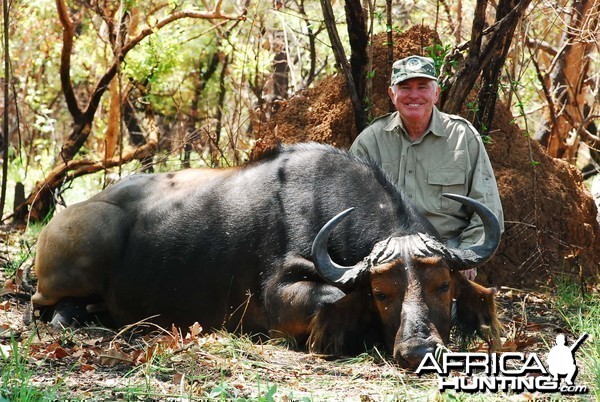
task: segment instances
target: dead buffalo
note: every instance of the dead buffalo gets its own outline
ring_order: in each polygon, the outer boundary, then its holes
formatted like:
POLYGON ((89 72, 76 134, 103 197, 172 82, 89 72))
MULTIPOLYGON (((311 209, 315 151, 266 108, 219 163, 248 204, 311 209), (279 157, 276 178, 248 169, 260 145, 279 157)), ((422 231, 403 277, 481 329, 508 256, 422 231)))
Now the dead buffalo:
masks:
POLYGON ((264 159, 241 168, 218 170, 189 170, 176 173, 130 176, 82 203, 71 206, 52 219, 39 237, 35 266, 38 279, 37 290, 32 300, 34 306, 57 306, 61 312, 61 300, 102 299, 118 326, 151 317, 165 327, 173 323, 184 328, 198 321, 204 328, 293 337, 313 351, 337 354, 355 353, 380 342, 404 365, 415 366, 426 353, 448 340, 452 324, 465 336, 479 335, 495 347, 500 339, 493 289, 487 289, 463 278, 459 271, 483 264, 495 253, 501 232, 496 218, 486 207, 466 197, 450 196, 457 208, 466 208, 481 216, 485 230, 485 241, 467 250, 447 248, 437 240, 435 230, 376 165, 330 147, 313 143, 283 147, 264 159))

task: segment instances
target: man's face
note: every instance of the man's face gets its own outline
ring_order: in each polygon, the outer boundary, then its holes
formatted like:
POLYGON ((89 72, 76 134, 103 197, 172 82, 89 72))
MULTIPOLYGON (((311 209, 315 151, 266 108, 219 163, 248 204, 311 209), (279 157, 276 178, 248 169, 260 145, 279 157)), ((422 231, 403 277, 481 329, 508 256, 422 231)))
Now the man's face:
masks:
POLYGON ((431 116, 433 108, 439 97, 439 89, 434 80, 426 78, 413 78, 404 81, 387 90, 391 99, 403 120, 408 123, 425 120, 428 122, 431 116))

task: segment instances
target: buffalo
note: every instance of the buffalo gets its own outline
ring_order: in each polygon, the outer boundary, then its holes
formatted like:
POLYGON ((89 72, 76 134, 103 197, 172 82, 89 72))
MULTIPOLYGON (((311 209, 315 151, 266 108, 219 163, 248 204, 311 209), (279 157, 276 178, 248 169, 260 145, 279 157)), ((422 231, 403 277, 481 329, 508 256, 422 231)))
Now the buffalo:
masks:
POLYGON ((482 219, 485 235, 481 243, 464 250, 443 246, 434 228, 374 163, 322 144, 300 144, 282 147, 262 159, 239 168, 186 170, 174 173, 137 174, 125 178, 86 201, 66 208, 52 219, 39 236, 35 264, 37 291, 32 298, 32 307, 54 309, 54 324, 69 324, 73 317, 66 306, 102 301, 117 326, 149 319, 162 326, 176 325, 185 328, 198 321, 204 328, 291 338, 315 352, 342 355, 357 353, 375 345, 383 345, 402 366, 415 367, 426 353, 449 341, 452 327, 465 339, 478 335, 493 348, 499 346, 500 325, 496 313, 494 292, 464 278, 459 271, 482 265, 492 257, 500 241, 500 228, 494 213, 478 202, 464 196, 446 195, 458 208, 467 208, 482 219))

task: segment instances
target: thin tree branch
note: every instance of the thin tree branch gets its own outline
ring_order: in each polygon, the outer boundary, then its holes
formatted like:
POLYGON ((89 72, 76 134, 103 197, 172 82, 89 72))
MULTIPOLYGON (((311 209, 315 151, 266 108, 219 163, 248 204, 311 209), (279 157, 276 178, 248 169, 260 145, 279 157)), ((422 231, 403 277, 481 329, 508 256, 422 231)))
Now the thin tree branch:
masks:
POLYGON ((183 11, 175 12, 154 25, 143 30, 136 36, 127 41, 123 47, 121 57, 123 57, 134 47, 145 38, 160 29, 172 22, 185 18, 206 19, 244 20, 245 20, 245 12, 236 16, 220 13, 220 4, 223 0, 219 0, 218 3, 212 11, 203 12, 195 11, 183 11))
POLYGON ((78 105, 78 103, 73 88, 70 75, 71 58, 73 47, 73 41, 75 30, 75 26, 69 14, 69 11, 64 1, 65 0, 56 0, 58 14, 60 22, 63 28, 63 45, 61 53, 60 79, 67 106, 71 114, 76 121, 80 119, 82 112, 78 105))
POLYGON ((93 161, 88 159, 72 160, 65 163, 61 163, 52 169, 43 182, 37 183, 34 189, 25 202, 15 208, 15 213, 6 218, 19 217, 18 211, 27 211, 27 206, 32 206, 28 211, 28 219, 39 221, 46 217, 45 205, 39 205, 38 200, 47 200, 48 195, 51 197, 55 190, 59 188, 66 182, 83 175, 93 173, 129 162, 133 160, 142 160, 155 153, 157 145, 156 141, 152 140, 146 144, 130 151, 123 155, 100 161, 93 161))

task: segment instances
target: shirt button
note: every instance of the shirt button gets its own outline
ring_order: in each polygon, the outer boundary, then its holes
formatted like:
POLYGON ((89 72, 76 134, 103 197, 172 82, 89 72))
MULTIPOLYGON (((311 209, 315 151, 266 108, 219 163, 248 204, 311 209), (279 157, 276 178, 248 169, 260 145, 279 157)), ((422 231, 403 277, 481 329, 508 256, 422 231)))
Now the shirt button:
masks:
POLYGON ((410 198, 413 198, 413 196, 411 195, 407 196, 410 198))
POLYGON ((408 173, 412 173, 414 171, 410 170, 409 169, 408 173))

